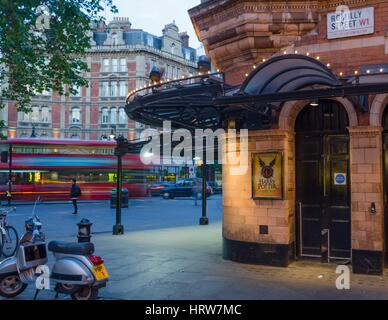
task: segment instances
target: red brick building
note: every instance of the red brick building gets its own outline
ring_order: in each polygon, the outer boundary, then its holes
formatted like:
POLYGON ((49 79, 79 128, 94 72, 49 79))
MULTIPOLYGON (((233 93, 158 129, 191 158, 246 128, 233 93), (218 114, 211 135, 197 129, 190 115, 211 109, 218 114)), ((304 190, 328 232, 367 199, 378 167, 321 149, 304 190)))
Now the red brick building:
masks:
POLYGON ((178 27, 173 23, 166 25, 161 36, 156 36, 142 30, 132 28, 129 18, 116 18, 106 26, 100 26, 90 33, 91 48, 85 58, 90 70, 84 77, 90 82, 88 87, 79 88, 79 94, 71 97, 64 97, 54 92, 45 92, 41 95, 34 97, 31 103, 32 112, 28 114, 18 113, 14 105, 10 103, 2 110, 1 119, 5 120, 6 126, 2 132, 9 137, 30 137, 34 127, 36 137, 47 138, 67 138, 91 140, 107 139, 113 129, 118 134, 122 134, 130 139, 136 138, 143 125, 129 120, 124 110, 125 98, 129 91, 149 84, 149 73, 153 65, 158 66, 163 72, 164 79, 171 79, 192 74, 196 71, 196 50, 189 47, 189 38, 186 32, 180 33, 178 27))
MULTIPOLYGON (((244 176, 230 176, 224 168, 223 230, 225 258, 236 261, 286 266, 297 258, 315 258, 339 262, 352 261, 354 273, 381 274, 387 256, 388 231, 387 216, 388 183, 387 174, 388 154, 386 150, 388 123, 387 109, 388 93, 346 97, 334 97, 317 101, 288 101, 281 104, 274 123, 266 130, 249 131, 249 153, 278 152, 283 153, 283 180, 284 196, 280 199, 257 199, 252 196, 252 179, 251 170, 244 176)), ((241 84, 246 91, 252 81, 265 71, 267 60, 277 56, 302 55, 321 63, 320 69, 331 71, 341 82, 353 85, 388 81, 388 2, 375 0, 276 1, 208 0, 193 8, 189 12, 198 36, 216 68, 225 72, 228 84, 241 84)), ((271 93, 271 80, 257 78, 254 94, 271 93), (260 81, 266 81, 266 87, 260 87, 260 81)), ((308 89, 326 87, 312 76, 308 89)), ((284 65, 284 74, 292 72, 293 65, 284 65)), ((310 77, 306 70, 299 78, 310 77)))

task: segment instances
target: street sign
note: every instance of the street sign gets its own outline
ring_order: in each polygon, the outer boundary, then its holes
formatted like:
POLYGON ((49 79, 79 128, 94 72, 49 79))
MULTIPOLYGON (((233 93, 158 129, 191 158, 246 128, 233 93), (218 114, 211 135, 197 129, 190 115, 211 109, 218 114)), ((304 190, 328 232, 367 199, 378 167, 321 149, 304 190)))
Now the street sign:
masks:
POLYGON ((334 184, 337 185, 347 185, 347 175, 344 173, 335 173, 334 176, 334 184))

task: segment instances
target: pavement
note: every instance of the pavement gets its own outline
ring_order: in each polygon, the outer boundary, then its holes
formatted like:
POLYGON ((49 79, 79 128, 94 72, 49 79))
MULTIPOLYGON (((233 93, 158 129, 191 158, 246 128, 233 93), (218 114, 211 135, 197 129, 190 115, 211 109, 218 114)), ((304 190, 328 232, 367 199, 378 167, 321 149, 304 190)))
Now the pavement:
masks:
MULTIPOLYGON (((215 196, 208 200, 210 226, 199 226, 198 221, 201 214, 201 207, 195 207, 193 201, 188 199, 161 200, 157 198, 140 201, 131 201, 129 210, 125 209, 123 217, 126 233, 122 236, 112 236, 111 231, 114 220, 114 209, 109 209, 107 201, 96 204, 81 204, 80 216, 75 217, 70 214, 70 205, 43 206, 38 210, 49 240, 73 240, 76 233, 75 223, 82 218, 89 218, 94 222, 93 229, 95 233, 92 239, 96 247, 96 253, 104 258, 110 277, 107 287, 100 290, 100 299, 111 300, 179 300, 183 299, 196 300, 229 300, 233 299, 252 300, 293 300, 328 299, 343 300, 374 299, 388 299, 388 277, 351 275, 350 290, 338 290, 335 285, 338 275, 334 264, 322 264, 311 261, 299 261, 286 268, 281 268, 241 264, 223 260, 222 256, 221 197, 215 196)), ((15 216, 9 222, 20 222, 31 212, 28 206, 19 207, 15 216)), ((33 299, 34 288, 30 287, 17 299, 33 299)), ((46 291, 38 296, 38 300, 54 299, 54 292, 46 291)), ((59 299, 69 299, 61 295, 59 299)))

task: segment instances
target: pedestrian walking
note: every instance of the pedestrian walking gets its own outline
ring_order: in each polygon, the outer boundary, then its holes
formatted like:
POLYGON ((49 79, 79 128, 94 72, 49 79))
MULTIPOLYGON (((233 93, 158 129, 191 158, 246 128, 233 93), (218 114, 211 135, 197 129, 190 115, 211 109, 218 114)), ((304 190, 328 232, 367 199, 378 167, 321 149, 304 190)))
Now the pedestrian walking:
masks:
POLYGON ((201 179, 197 178, 194 181, 193 190, 193 194, 195 205, 196 207, 198 204, 198 200, 201 194, 202 188, 202 184, 201 179))
POLYGON ((73 214, 77 214, 78 212, 78 208, 77 204, 78 196, 79 198, 82 194, 81 189, 77 183, 76 179, 74 177, 72 180, 72 184, 70 192, 70 196, 73 204, 74 210, 73 214))

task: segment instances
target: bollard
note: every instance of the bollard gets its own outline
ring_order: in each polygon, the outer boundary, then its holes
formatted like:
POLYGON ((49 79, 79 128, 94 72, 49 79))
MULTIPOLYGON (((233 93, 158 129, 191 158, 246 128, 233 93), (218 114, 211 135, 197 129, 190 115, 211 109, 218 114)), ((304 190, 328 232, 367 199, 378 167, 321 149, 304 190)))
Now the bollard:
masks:
POLYGON ((78 239, 78 243, 85 243, 90 242, 91 238, 91 227, 93 223, 92 223, 87 219, 83 219, 77 224, 78 228, 78 236, 77 234, 78 239))

